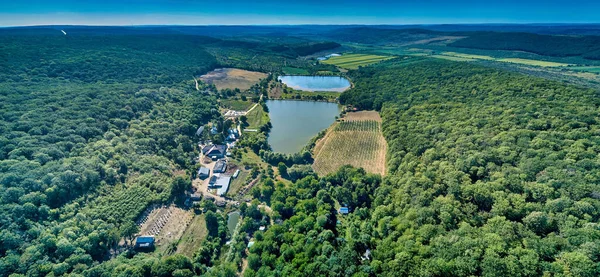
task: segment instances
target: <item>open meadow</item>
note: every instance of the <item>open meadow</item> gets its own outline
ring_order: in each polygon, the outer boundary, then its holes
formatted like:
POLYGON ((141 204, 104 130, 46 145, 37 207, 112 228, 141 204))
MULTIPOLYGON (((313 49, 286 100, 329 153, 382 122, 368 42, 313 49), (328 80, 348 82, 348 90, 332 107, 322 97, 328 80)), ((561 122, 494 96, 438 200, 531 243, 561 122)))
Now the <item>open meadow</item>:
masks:
POLYGON ((498 59, 497 61, 512 63, 522 64, 535 66, 548 67, 558 67, 567 66, 570 64, 554 62, 538 60, 525 59, 517 58, 505 58, 503 59, 498 59))
POLYGON ((261 105, 257 105, 253 108, 250 109, 246 115, 248 124, 248 129, 257 129, 269 122, 269 114, 263 110, 262 106, 261 105))
POLYGON ((197 215, 193 218, 180 239, 176 253, 185 255, 192 258, 194 254, 201 246, 202 242, 208 234, 208 231, 206 227, 205 217, 202 213, 202 215, 197 215))
POLYGON ((313 155, 315 158, 313 169, 320 175, 325 175, 336 171, 343 165, 350 165, 363 168, 368 172, 381 174, 385 174, 385 157, 387 148, 387 144, 381 132, 381 119, 378 113, 373 111, 361 111, 347 114, 343 121, 334 123, 328 130, 324 138, 317 142, 313 155))
POLYGON ((257 83, 262 79, 267 77, 268 75, 264 73, 260 72, 250 71, 240 69, 230 68, 219 68, 221 69, 216 69, 200 77, 201 80, 209 84, 214 84, 218 90, 225 89, 233 89, 237 88, 243 91, 249 89, 253 85, 257 83))
POLYGON ((600 66, 578 66, 574 67, 569 67, 568 69, 575 71, 582 72, 596 73, 600 73, 600 66))
POLYGON ((364 66, 380 62, 381 61, 391 59, 395 57, 389 56, 374 55, 364 54, 344 54, 346 55, 332 57, 328 59, 320 62, 326 64, 330 64, 346 69, 356 69, 360 66, 364 66))

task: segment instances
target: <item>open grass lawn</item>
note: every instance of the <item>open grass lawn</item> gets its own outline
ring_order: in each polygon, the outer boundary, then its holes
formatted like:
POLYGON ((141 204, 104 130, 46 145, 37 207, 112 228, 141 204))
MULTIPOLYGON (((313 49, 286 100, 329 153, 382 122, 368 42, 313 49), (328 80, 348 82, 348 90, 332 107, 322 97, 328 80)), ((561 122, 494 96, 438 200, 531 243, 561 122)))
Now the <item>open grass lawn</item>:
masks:
POLYGON ((380 62, 381 61, 394 58, 390 56, 386 56, 363 54, 344 54, 346 55, 332 57, 327 60, 321 62, 327 64, 331 64, 342 68, 349 69, 356 69, 360 66, 364 66, 380 62))
POLYGON ((288 67, 283 67, 282 69, 284 73, 284 74, 293 75, 306 75, 310 73, 306 70, 302 68, 288 67))
POLYGON ((199 249, 202 242, 208 234, 204 214, 200 215, 197 215, 194 217, 182 236, 179 242, 176 253, 185 255, 186 256, 192 258, 195 252, 199 249))
POLYGON ((249 125, 249 126, 245 128, 252 129, 257 129, 259 128, 268 122, 269 122, 269 118, 268 113, 264 112, 264 111, 261 105, 257 105, 254 109, 247 113, 247 121, 249 125))
POLYGON ((246 101, 229 99, 225 99, 220 101, 220 106, 224 108, 239 111, 244 111, 250 108, 253 104, 255 104, 250 101, 246 101))
POLYGON ((497 59, 497 61, 512 63, 522 64, 535 66, 548 67, 556 67, 567 66, 570 64, 563 63, 553 62, 538 60, 525 59, 517 58, 505 58, 503 59, 497 59))
POLYGON ((385 174, 385 159, 387 144, 381 132, 381 119, 378 113, 373 111, 361 111, 363 112, 348 113, 344 121, 334 123, 328 130, 324 138, 317 142, 313 155, 315 158, 313 165, 313 169, 320 175, 325 175, 337 171, 341 166, 349 164, 356 167, 362 167, 368 172, 381 174, 385 174))

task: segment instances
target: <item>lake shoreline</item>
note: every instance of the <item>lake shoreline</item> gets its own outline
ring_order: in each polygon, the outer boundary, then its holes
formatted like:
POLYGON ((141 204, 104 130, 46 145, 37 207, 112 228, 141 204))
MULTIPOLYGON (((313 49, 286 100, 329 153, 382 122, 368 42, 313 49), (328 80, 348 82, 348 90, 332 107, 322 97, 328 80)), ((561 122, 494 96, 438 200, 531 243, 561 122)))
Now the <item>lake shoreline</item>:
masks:
POLYGON ((343 106, 338 103, 325 101, 316 101, 293 99, 285 99, 279 100, 275 99, 271 99, 266 102, 269 109, 269 116, 272 127, 267 135, 268 143, 274 153, 291 154, 302 152, 306 145, 310 143, 312 139, 335 122, 335 118, 343 111, 343 106))

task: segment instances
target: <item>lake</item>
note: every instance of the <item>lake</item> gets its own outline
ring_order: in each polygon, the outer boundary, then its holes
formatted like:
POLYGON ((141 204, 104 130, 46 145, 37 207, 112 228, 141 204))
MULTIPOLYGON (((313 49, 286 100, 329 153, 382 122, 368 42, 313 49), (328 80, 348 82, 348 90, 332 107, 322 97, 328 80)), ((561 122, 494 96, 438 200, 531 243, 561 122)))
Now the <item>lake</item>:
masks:
POLYGON ((283 100, 268 100, 266 103, 268 107, 272 128, 269 135, 268 141, 274 152, 289 154, 297 153, 315 136, 321 131, 329 127, 335 121, 335 117, 339 115, 342 107, 336 103, 305 101, 283 100))
POLYGON ((277 78, 280 80, 286 85, 291 88, 298 90, 309 91, 321 91, 342 92, 348 89, 351 85, 348 79, 342 77, 336 76, 295 76, 290 75, 286 76, 281 76, 277 78))
POLYGON ((228 214, 227 225, 228 230, 230 234, 233 234, 240 218, 240 213, 236 211, 237 212, 232 212, 228 214))

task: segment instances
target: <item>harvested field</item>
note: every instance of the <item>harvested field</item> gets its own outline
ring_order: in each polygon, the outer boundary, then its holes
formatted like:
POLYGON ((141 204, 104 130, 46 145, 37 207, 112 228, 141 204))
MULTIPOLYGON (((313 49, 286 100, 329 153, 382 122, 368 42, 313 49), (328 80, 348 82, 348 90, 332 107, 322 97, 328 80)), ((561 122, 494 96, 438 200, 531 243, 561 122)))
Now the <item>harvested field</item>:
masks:
POLYGON ((253 85, 257 83, 262 79, 267 77, 268 75, 264 73, 244 70, 232 68, 223 68, 219 69, 216 69, 206 74, 201 76, 200 79, 205 82, 210 84, 214 84, 219 90, 224 89, 233 89, 237 88, 243 91, 249 89, 253 85))
POLYGON ((387 144, 381 132, 381 119, 377 112, 358 112, 347 114, 343 121, 334 123, 328 130, 324 138, 319 141, 314 149, 314 153, 315 160, 312 168, 320 175, 325 175, 336 171, 342 166, 348 164, 357 167, 362 167, 368 172, 381 174, 385 174, 385 157, 387 149, 387 144))

